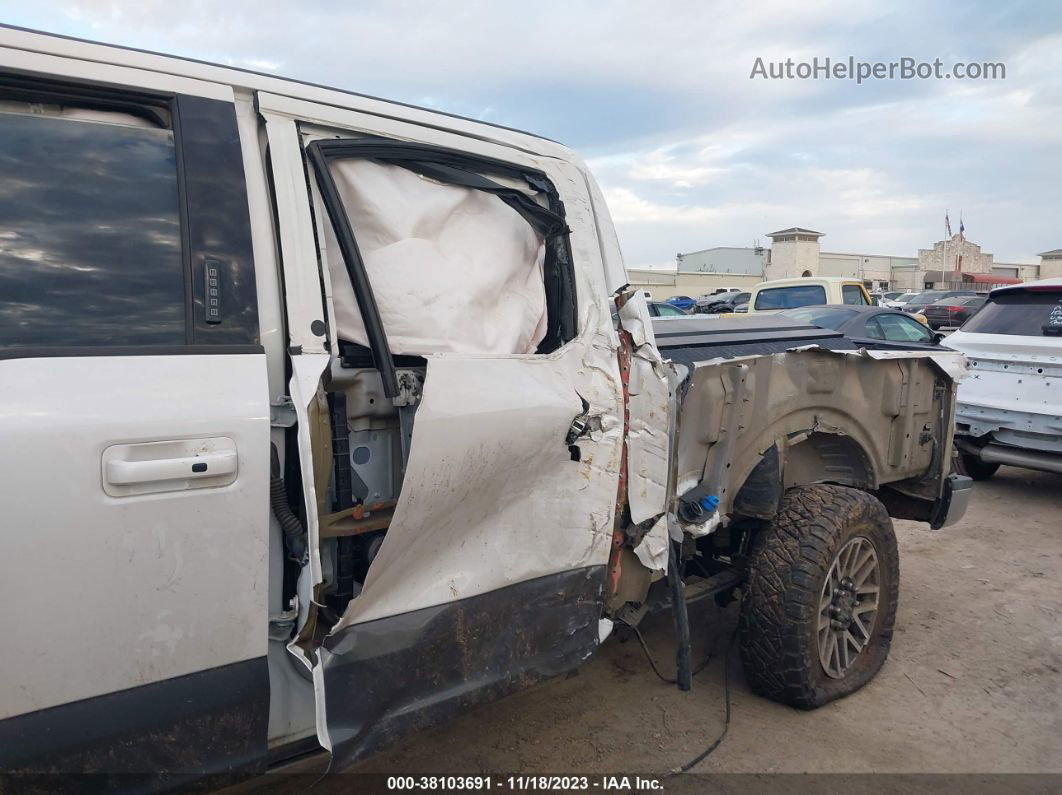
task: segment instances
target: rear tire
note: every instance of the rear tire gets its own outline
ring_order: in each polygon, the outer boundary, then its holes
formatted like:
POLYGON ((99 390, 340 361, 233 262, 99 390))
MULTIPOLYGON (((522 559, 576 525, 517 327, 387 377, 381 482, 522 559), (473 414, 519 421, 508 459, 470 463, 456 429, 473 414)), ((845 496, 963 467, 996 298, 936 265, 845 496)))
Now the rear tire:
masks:
POLYGON ((973 455, 965 454, 961 454, 960 456, 963 473, 969 475, 973 480, 977 481, 986 480, 992 477, 1000 467, 999 463, 986 462, 973 455))
POLYGON ((812 709, 856 691, 872 679, 886 660, 891 642, 898 599, 899 564, 895 533, 885 508, 877 499, 859 490, 833 485, 815 485, 792 488, 785 494, 775 520, 757 535, 750 556, 750 569, 739 622, 741 656, 747 681, 755 692, 770 699, 804 709, 812 709))

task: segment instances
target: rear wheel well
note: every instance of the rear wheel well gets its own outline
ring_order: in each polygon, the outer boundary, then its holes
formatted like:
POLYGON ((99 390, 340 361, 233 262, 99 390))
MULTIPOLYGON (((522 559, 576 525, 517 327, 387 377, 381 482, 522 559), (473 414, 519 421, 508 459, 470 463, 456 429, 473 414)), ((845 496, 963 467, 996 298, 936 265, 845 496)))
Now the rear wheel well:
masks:
POLYGON ((850 436, 816 431, 811 433, 803 440, 787 448, 784 472, 785 487, 818 483, 832 483, 869 491, 876 487, 876 478, 871 460, 861 445, 850 436))
POLYGON ((815 431, 785 446, 782 454, 777 443, 764 452, 760 461, 743 482, 734 499, 732 514, 740 516, 770 519, 776 514, 784 491, 795 486, 828 483, 870 491, 876 488, 876 478, 870 458, 860 444, 851 436, 815 431))

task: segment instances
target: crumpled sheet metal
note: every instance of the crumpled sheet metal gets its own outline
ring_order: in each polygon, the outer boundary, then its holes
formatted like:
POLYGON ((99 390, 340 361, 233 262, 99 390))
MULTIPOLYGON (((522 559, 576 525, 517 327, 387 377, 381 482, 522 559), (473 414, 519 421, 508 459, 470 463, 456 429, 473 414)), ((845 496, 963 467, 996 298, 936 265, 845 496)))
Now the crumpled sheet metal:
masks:
POLYGON ((666 511, 669 496, 667 490, 670 449, 669 430, 671 407, 667 372, 668 364, 663 361, 655 345, 652 326, 644 296, 635 291, 620 310, 620 323, 632 336, 633 346, 629 384, 628 473, 628 498, 632 523, 639 524, 666 511))
POLYGON ((569 346, 556 357, 429 357, 423 396, 417 412, 401 496, 391 525, 359 595, 349 606, 332 633, 346 626, 478 595, 529 579, 608 562, 622 434, 616 382, 617 366, 614 351, 606 345, 569 346), (582 400, 589 402, 591 415, 600 418, 600 430, 577 440, 581 460, 573 461, 564 439, 571 422, 583 410, 582 400))
MULTIPOLYGON (((850 437, 869 456, 876 482, 885 483, 923 475, 933 459, 933 444, 922 442, 921 428, 940 422, 939 398, 934 395, 935 384, 962 363, 950 354, 924 352, 832 351, 813 346, 775 354, 698 362, 689 377, 677 417, 675 477, 679 494, 701 480, 709 480, 720 500, 720 514, 729 513, 735 495, 766 449, 811 429, 850 437)), ((941 438, 948 438, 947 431, 937 431, 941 438)))
POLYGON ((957 351, 873 350, 863 348, 852 350, 831 350, 813 344, 790 349, 795 352, 806 350, 816 350, 827 351, 841 355, 858 356, 882 361, 893 360, 906 360, 920 358, 930 359, 937 367, 954 381, 959 382, 968 375, 968 370, 965 356, 957 351))

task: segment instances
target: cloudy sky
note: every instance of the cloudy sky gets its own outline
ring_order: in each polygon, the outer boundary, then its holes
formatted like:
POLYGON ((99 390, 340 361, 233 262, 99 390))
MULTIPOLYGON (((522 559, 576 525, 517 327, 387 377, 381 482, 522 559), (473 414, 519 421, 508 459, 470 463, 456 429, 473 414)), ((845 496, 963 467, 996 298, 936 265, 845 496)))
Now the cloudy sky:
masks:
POLYGON ((1002 261, 1036 261, 1037 252, 1062 246, 1062 6, 1045 2, 845 2, 759 3, 653 2, 461 2, 385 2, 141 0, 136 2, 0 2, 0 20, 6 23, 262 70, 444 110, 546 135, 577 148, 589 162, 606 193, 630 266, 668 264, 676 253, 719 245, 748 246, 776 229, 800 224, 826 233, 823 250, 911 256, 942 237, 945 208, 956 231, 961 209, 969 238, 1002 261), (755 60, 848 59, 863 61, 942 60, 946 72, 956 62, 1003 62, 1006 80, 775 80, 749 79, 755 60))

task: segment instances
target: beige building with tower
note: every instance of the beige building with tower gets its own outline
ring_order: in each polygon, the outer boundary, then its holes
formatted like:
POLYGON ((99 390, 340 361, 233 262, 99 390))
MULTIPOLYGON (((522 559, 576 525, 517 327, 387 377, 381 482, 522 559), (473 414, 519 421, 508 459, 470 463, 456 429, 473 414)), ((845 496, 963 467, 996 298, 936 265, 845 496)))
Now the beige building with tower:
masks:
POLYGON ((717 247, 676 255, 676 269, 627 269, 631 284, 649 290, 655 298, 666 298, 672 295, 698 296, 725 287, 748 289, 760 281, 805 276, 838 276, 859 278, 871 290, 912 290, 976 285, 976 289, 987 289, 994 285, 1062 275, 1062 248, 1042 253, 1040 264, 995 262, 993 255, 982 251, 981 247, 959 235, 935 243, 931 248, 920 249, 915 257, 821 251, 820 241, 824 233, 801 227, 791 227, 767 234, 771 247, 717 247))

